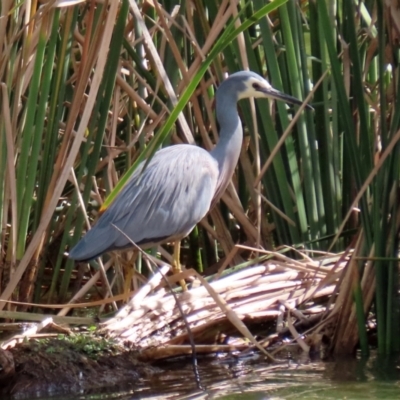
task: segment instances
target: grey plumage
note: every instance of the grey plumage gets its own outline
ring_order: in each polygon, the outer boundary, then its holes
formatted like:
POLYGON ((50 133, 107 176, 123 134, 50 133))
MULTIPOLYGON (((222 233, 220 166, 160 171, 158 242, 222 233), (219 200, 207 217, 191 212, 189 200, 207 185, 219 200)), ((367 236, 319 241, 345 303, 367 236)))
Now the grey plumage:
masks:
POLYGON ((86 234, 70 253, 70 258, 88 260, 110 250, 123 249, 131 245, 128 239, 111 225, 115 225, 137 244, 151 246, 174 236, 185 237, 206 214, 209 209, 217 182, 217 162, 203 149, 195 146, 177 145, 162 149, 156 153, 142 174, 141 164, 114 201, 99 219, 92 229, 86 234), (196 180, 188 182, 185 176, 199 176, 196 180), (190 212, 185 212, 190 206, 190 212), (190 152, 185 151, 189 146, 190 152))
POLYGON ((94 225, 70 252, 69 257, 76 260, 90 260, 108 251, 121 249, 132 246, 130 241, 112 225, 117 227, 139 246, 148 247, 165 242, 179 241, 190 233, 194 227, 207 213, 212 205, 221 197, 227 186, 237 164, 242 144, 242 127, 236 107, 237 101, 243 98, 254 97, 274 98, 301 105, 299 100, 275 90, 266 80, 253 72, 242 71, 232 75, 221 84, 216 94, 216 115, 220 126, 219 141, 211 153, 197 146, 183 144, 168 147, 157 151, 143 172, 143 164, 139 166, 128 182, 113 202, 94 225))

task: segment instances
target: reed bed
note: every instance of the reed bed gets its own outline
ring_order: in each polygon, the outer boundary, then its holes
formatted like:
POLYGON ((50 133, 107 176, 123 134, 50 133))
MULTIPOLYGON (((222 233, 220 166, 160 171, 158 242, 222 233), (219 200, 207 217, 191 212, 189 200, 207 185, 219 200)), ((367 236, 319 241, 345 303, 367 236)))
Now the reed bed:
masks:
MULTIPOLYGON (((295 325, 298 320, 303 322, 311 315, 315 316, 315 306, 319 305, 317 314, 322 318, 326 313, 328 304, 333 305, 332 299, 336 297, 339 279, 348 261, 348 257, 334 256, 330 255, 313 260, 307 258, 300 261, 271 261, 229 273, 222 277, 212 276, 207 280, 211 288, 203 285, 196 277, 194 271, 186 271, 187 275, 194 278, 191 289, 186 292, 172 294, 162 277, 169 267, 163 267, 114 317, 102 325, 102 329, 112 336, 137 348, 143 349, 154 346, 167 346, 161 353, 170 351, 170 347, 188 343, 190 334, 196 343, 214 343, 218 335, 224 336, 228 333, 241 336, 235 328, 235 322, 230 319, 229 313, 234 313, 237 318, 248 323, 259 323, 275 325, 277 319, 292 318, 291 324, 295 325), (294 317, 296 309, 302 310, 294 317), (287 314, 292 309, 292 315, 287 314), (332 303, 328 303, 329 297, 332 303)), ((277 324, 275 331, 282 330, 282 325, 277 324)), ((175 347, 175 356, 178 349, 185 351, 184 347, 175 347)))
MULTIPOLYGON (((216 88, 226 75, 247 68, 267 77, 274 87, 311 103, 315 111, 291 109, 281 102, 241 102, 239 110, 245 127, 244 147, 233 180, 221 201, 183 243, 183 263, 205 277, 222 263, 229 267, 252 261, 252 255, 233 251, 238 244, 275 252, 283 246, 294 249, 286 262, 293 268, 281 272, 277 257, 274 262, 280 274, 293 274, 293 284, 282 275, 282 291, 303 298, 311 281, 322 292, 325 279, 322 272, 293 270, 297 257, 306 269, 313 264, 295 252, 300 248, 311 260, 320 258, 320 252, 352 253, 343 275, 326 286, 337 285, 330 312, 338 321, 332 333, 334 351, 352 353, 357 345, 368 354, 368 318, 372 309, 376 316, 380 354, 400 351, 399 267, 400 209, 398 200, 400 161, 398 146, 400 138, 399 20, 396 1, 335 1, 257 0, 179 1, 21 1, 3 0, 0 5, 0 181, 0 308, 3 318, 17 318, 29 312, 36 321, 44 305, 56 305, 51 312, 62 317, 75 312, 74 303, 90 303, 87 313, 117 311, 121 300, 140 289, 152 275, 152 268, 141 254, 132 265, 129 253, 119 256, 111 255, 88 264, 77 264, 68 258, 68 251, 96 219, 100 205, 109 204, 140 161, 150 157, 162 146, 185 142, 211 149, 219 136, 212 103, 216 88)), ((230 307, 238 305, 239 319, 251 314, 276 313, 277 300, 273 301, 274 288, 260 275, 264 292, 257 292, 250 277, 237 280, 243 286, 220 293, 230 307), (237 292, 242 289, 248 304, 237 292)), ((203 327, 225 317, 220 305, 212 305, 203 289, 203 327)), ((163 318, 176 318, 170 321, 178 338, 185 335, 175 311, 162 311, 163 318)), ((170 246, 151 250, 161 263, 170 261, 170 246)), ((162 290, 158 294, 173 307, 174 302, 162 290)), ((150 339, 157 332, 150 326, 145 331, 150 339)), ((185 307, 192 318, 192 305, 187 298, 185 307)), ((169 340, 168 326, 159 321, 169 340)))

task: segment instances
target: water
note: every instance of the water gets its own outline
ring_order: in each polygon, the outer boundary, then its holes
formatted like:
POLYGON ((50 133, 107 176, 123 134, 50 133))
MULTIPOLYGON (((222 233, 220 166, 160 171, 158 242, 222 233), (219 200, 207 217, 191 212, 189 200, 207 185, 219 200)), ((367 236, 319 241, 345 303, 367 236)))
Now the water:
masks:
POLYGON ((326 399, 364 400, 369 399, 400 399, 400 357, 385 358, 375 355, 365 359, 338 359, 328 362, 305 360, 296 362, 288 361, 273 365, 261 361, 239 362, 223 362, 215 359, 199 361, 199 372, 204 390, 199 390, 196 385, 191 365, 187 360, 170 363, 164 363, 161 367, 165 372, 153 377, 135 382, 129 387, 115 388, 109 393, 65 397, 53 397, 45 399, 69 400, 110 399, 128 400, 139 399, 186 399, 190 400, 205 399, 243 400, 326 399))

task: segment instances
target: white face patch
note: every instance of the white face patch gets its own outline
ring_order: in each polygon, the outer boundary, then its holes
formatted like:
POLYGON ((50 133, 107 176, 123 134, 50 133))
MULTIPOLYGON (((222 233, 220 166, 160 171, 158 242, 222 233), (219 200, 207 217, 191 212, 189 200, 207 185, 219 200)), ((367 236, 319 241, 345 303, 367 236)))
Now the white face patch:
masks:
POLYGON ((268 91, 272 89, 272 86, 265 80, 264 79, 260 80, 253 77, 251 77, 244 82, 247 89, 239 94, 239 99, 247 98, 251 97, 258 98, 264 98, 268 97, 266 93, 262 91, 258 90, 254 88, 254 83, 257 86, 262 88, 268 91))

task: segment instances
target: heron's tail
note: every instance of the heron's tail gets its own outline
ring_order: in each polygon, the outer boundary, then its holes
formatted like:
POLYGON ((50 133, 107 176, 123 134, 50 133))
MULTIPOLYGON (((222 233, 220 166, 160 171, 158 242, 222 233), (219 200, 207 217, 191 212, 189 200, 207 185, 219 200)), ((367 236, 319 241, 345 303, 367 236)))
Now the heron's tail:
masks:
POLYGON ((110 246, 110 238, 103 230, 91 229, 86 234, 70 251, 69 258, 79 261, 89 261, 96 258, 102 254, 108 251, 112 246, 110 246))

